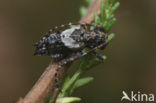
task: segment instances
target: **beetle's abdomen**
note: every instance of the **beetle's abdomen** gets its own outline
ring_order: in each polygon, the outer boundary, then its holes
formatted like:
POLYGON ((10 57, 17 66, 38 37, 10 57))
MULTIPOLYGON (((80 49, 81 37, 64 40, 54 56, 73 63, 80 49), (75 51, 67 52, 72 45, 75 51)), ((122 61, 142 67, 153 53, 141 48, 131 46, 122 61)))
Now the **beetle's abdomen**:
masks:
POLYGON ((37 55, 49 55, 47 56, 52 55, 63 53, 67 48, 63 45, 65 44, 63 42, 62 44, 61 37, 59 34, 49 34, 51 35, 46 35, 37 43, 36 43, 35 47, 36 45, 36 49, 34 54, 37 55))

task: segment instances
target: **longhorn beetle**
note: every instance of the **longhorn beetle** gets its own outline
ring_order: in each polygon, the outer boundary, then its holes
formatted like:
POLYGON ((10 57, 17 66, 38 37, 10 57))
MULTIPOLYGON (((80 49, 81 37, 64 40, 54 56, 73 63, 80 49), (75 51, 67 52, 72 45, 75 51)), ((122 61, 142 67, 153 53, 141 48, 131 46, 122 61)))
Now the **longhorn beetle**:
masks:
POLYGON ((85 56, 89 54, 89 53, 93 53, 99 60, 103 60, 103 57, 99 54, 94 51, 97 49, 104 49, 107 43, 107 39, 108 37, 107 33, 103 27, 94 24, 80 23, 68 23, 70 24, 60 25, 62 26, 57 26, 53 29, 51 29, 44 35, 40 41, 35 44, 36 49, 34 55, 47 56, 51 56, 52 60, 55 61, 62 61, 56 69, 55 76, 55 83, 57 88, 59 87, 58 82, 58 77, 57 79, 59 69, 64 65, 69 63, 77 59, 85 56), (81 51, 84 49, 87 48, 88 51, 84 52, 81 51), (75 26, 76 27, 71 27, 71 26, 75 26), (66 28, 68 29, 65 29, 66 28))

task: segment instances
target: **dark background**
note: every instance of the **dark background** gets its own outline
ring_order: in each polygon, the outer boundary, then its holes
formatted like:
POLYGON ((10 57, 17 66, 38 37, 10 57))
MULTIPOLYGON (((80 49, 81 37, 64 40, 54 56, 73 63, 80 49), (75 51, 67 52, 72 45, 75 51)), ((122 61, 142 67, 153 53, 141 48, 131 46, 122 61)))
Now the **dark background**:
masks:
MULTIPOLYGON (((122 91, 125 90, 128 94, 132 90, 136 92, 139 91, 142 93, 152 93, 156 94, 156 50, 156 19, 156 0, 120 0, 121 5, 116 13, 117 22, 111 31, 111 32, 115 32, 116 36, 111 43, 105 50, 103 53, 108 57, 104 64, 101 64, 95 68, 89 71, 86 75, 95 77, 94 81, 88 85, 81 88, 73 94, 82 98, 84 103, 119 103, 122 95, 122 91)), ((50 57, 37 57, 33 56, 34 48, 34 43, 39 40, 44 33, 54 26, 70 22, 74 22, 79 21, 80 17, 79 12, 79 7, 86 4, 84 0, 4 0, 0 0, 0 103, 11 103, 15 101, 20 97, 25 95, 31 88, 47 66, 50 62, 50 57)))

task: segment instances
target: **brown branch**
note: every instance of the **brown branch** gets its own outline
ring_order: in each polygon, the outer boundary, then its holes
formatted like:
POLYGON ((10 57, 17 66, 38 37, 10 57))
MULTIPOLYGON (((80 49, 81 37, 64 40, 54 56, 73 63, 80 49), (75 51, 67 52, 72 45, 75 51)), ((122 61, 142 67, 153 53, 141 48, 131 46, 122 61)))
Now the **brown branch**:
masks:
MULTIPOLYGON (((33 87, 23 99, 21 97, 17 103, 43 103, 45 99, 49 94, 50 92, 54 87, 54 77, 55 69, 58 67, 59 63, 60 62, 54 62, 50 64, 46 69, 39 79, 33 87)), ((65 67, 62 67, 59 72, 59 76, 63 74, 65 69, 65 67)))
POLYGON ((80 22, 87 23, 92 23, 94 19, 94 13, 97 12, 100 16, 100 0, 94 0, 93 2, 89 7, 87 12, 85 16, 83 16, 81 20, 80 21, 80 22))
MULTIPOLYGON (((54 79, 55 75, 54 77, 55 70, 58 66, 60 62, 54 62, 50 64, 44 72, 36 83, 33 87, 24 98, 20 98, 18 102, 16 103, 43 103, 46 98, 47 97, 48 97, 50 92, 51 92, 52 89, 54 89, 54 83, 55 83, 54 79)), ((93 20, 93 16, 94 12, 98 12, 96 13, 100 14, 100 0, 94 0, 90 6, 87 13, 80 21, 80 22, 87 23, 91 23, 93 20)), ((66 67, 65 66, 61 68, 59 72, 59 77, 60 79, 63 74, 66 67)))

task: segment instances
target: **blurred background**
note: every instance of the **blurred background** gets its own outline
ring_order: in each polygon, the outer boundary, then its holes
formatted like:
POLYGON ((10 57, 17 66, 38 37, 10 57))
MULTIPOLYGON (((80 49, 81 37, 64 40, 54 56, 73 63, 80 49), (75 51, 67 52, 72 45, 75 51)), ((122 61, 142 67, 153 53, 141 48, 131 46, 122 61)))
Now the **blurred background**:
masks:
MULTIPOLYGON (((89 71, 86 75, 95 77, 95 80, 91 83, 81 88, 73 94, 82 98, 84 103, 103 103, 107 102, 112 103, 121 103, 122 92, 123 90, 129 93, 133 90, 134 91, 139 91, 142 93, 151 93, 156 94, 156 25, 156 5, 156 0, 120 0, 121 5, 120 6, 116 13, 117 22, 110 32, 115 32, 116 36, 108 46, 103 53, 108 58, 104 63, 89 71)), ((70 22, 74 22, 79 21, 80 18, 79 9, 81 5, 86 5, 85 0, 38 0, 0 0, 0 103, 11 103, 16 101, 20 97, 24 97, 27 92, 29 91, 40 76, 44 70, 50 63, 50 57, 37 57, 33 56, 34 50, 34 43, 38 41, 46 31, 55 26, 70 22)))

